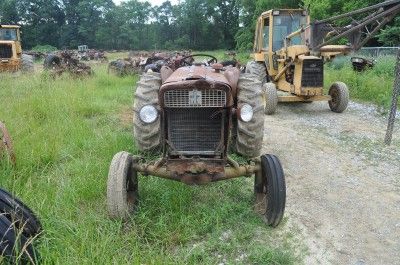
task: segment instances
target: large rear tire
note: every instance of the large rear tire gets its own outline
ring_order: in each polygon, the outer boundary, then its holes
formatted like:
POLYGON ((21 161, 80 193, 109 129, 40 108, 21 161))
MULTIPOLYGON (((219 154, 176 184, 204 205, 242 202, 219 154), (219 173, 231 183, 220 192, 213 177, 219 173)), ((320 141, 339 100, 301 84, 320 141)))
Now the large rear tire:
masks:
POLYGON ((134 115, 133 119, 134 127, 134 138, 137 146, 140 151, 149 152, 153 152, 158 150, 160 146, 161 142, 161 120, 159 115, 153 123, 148 124, 141 121, 139 117, 139 113, 142 107, 146 105, 153 105, 159 112, 160 110, 158 99, 159 93, 159 89, 161 85, 161 77, 160 73, 149 72, 151 73, 144 73, 141 77, 138 83, 134 97, 134 115))
POLYGON ((138 203, 138 184, 137 171, 133 169, 133 163, 137 162, 128 152, 118 152, 113 158, 110 166, 107 185, 107 207, 109 216, 113 218, 121 218, 126 219, 135 209, 138 203))
POLYGON ((331 96, 331 100, 328 102, 329 106, 332 111, 337 113, 341 113, 346 110, 349 100, 349 93, 348 88, 346 84, 342 82, 336 82, 331 85, 331 86, 329 90, 329 95, 331 96))
POLYGON ((253 61, 249 61, 246 66, 246 73, 253 74, 257 76, 260 81, 264 83, 266 81, 267 73, 265 64, 264 64, 260 62, 253 61))
POLYGON ((21 69, 24 72, 33 72, 34 70, 34 61, 33 56, 25 54, 22 54, 21 59, 21 64, 22 62, 21 69))
POLYGON ((262 214, 267 225, 274 227, 278 226, 282 219, 284 214, 286 199, 286 187, 284 173, 280 161, 276 156, 268 154, 261 156, 261 172, 256 172, 255 181, 255 185, 256 203, 255 208, 258 213, 262 214))
POLYGON ((237 119, 236 133, 234 143, 236 152, 244 156, 252 158, 259 156, 262 148, 264 129, 264 114, 263 95, 261 83, 257 76, 253 74, 246 73, 240 75, 238 85, 238 109, 244 104, 249 104, 253 109, 253 117, 248 123, 237 119))

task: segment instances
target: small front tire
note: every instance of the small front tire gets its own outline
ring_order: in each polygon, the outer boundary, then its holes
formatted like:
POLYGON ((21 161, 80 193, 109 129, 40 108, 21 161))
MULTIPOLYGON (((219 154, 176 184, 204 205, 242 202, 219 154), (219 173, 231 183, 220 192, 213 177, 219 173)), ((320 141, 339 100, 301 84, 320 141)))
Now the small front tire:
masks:
POLYGON ((329 100, 329 106, 332 111, 337 113, 341 113, 346 110, 349 100, 349 92, 348 88, 346 84, 342 82, 336 82, 331 85, 331 86, 329 90, 329 95, 331 96, 331 100, 329 100))
POLYGON ((128 152, 118 152, 113 158, 110 166, 107 185, 107 207, 109 216, 113 218, 120 218, 125 219, 129 217, 129 215, 133 213, 138 203, 138 183, 137 172, 132 166, 137 162, 128 152))
POLYGON ((278 226, 282 219, 284 214, 286 199, 286 187, 284 173, 280 161, 276 156, 268 154, 261 156, 261 172, 256 172, 255 181, 255 185, 256 203, 255 208, 258 213, 263 215, 264 220, 267 225, 274 227, 278 226))
POLYGON ((268 83, 264 84, 263 88, 265 95, 265 104, 264 113, 267 115, 271 115, 275 113, 277 108, 278 101, 278 97, 276 85, 272 83, 268 83))

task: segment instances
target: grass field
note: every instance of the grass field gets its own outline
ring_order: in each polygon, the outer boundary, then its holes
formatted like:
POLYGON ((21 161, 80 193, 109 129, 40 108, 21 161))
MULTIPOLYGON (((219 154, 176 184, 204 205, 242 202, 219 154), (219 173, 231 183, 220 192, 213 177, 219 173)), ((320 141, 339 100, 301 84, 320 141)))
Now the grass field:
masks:
POLYGON ((348 86, 350 91, 350 98, 353 100, 372 103, 378 106, 382 113, 385 113, 389 108, 391 103, 394 79, 394 71, 396 60, 395 56, 383 56, 377 58, 375 67, 366 71, 361 73, 353 71, 349 57, 340 57, 326 67, 325 85, 328 90, 329 85, 337 80, 345 82, 348 86))
POLYGON ((42 73, 18 76, 6 74, 0 75, 0 119, 5 121, 13 138, 18 161, 15 169, 0 163, 0 186, 12 191, 31 207, 40 217, 45 228, 39 246, 43 264, 217 264, 222 262, 226 264, 297 264, 301 259, 304 250, 297 247, 294 234, 289 234, 279 229, 269 229, 253 211, 252 179, 240 179, 199 187, 190 187, 180 183, 149 177, 139 177, 140 206, 137 214, 127 222, 108 219, 106 212, 106 183, 109 164, 114 154, 122 150, 136 153, 132 138, 131 117, 132 95, 137 76, 120 78, 107 75, 105 65, 98 65, 94 67, 95 77, 79 80, 66 75, 55 80, 42 73))

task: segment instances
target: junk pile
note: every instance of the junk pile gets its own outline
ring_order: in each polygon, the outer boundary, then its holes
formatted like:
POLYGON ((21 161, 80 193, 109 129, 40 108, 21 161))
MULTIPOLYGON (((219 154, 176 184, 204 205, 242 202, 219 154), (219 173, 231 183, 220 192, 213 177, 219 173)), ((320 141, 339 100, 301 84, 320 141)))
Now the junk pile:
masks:
POLYGON ((120 59, 110 62, 108 68, 108 73, 112 72, 119 76, 136 74, 140 74, 146 72, 150 70, 154 72, 159 72, 162 66, 166 65, 175 70, 180 67, 186 65, 190 65, 194 61, 190 51, 184 51, 171 53, 163 52, 145 52, 129 52, 128 58, 120 59))
POLYGON ((78 77, 89 76, 93 74, 91 67, 86 64, 81 62, 74 52, 65 50, 54 54, 49 54, 44 61, 44 69, 48 71, 55 76, 59 76, 66 72, 70 73, 70 74, 78 77))
POLYGON ((376 62, 375 60, 372 60, 360 57, 352 57, 351 60, 353 66, 353 70, 358 72, 362 72, 368 69, 369 69, 373 68, 376 62))

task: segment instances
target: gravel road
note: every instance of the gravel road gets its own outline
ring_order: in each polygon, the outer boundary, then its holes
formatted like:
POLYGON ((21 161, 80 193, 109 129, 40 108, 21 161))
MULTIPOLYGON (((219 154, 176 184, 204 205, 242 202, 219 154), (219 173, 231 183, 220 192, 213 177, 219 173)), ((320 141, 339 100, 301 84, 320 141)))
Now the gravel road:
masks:
POLYGON ((327 102, 315 102, 311 104, 279 104, 276 115, 266 116, 264 149, 265 153, 272 153, 280 156, 286 175, 287 187, 286 222, 281 229, 289 231, 299 231, 297 236, 308 248, 304 264, 400 264, 400 119, 396 123, 392 147, 385 147, 383 143, 387 122, 385 117, 378 114, 373 107, 356 103, 350 103, 349 108, 342 114, 330 112, 327 102))

